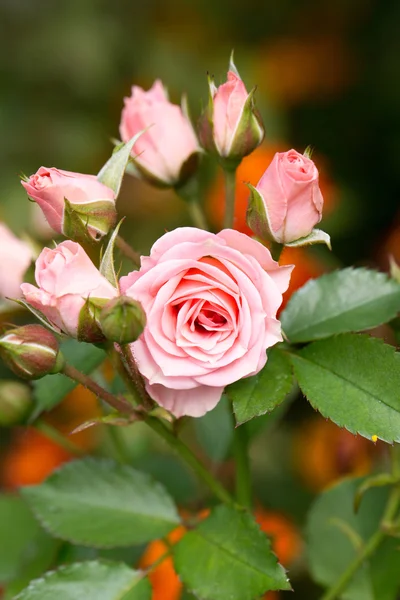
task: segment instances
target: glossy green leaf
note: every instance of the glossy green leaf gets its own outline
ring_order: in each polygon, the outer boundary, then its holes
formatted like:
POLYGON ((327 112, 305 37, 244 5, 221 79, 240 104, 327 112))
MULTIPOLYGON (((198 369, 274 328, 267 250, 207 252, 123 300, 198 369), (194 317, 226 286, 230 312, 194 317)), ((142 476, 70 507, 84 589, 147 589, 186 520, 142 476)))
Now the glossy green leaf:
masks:
POLYGON ((39 485, 22 488, 22 494, 38 519, 46 529, 55 536, 73 543, 96 547, 113 547, 140 544, 165 536, 180 522, 174 502, 164 488, 145 474, 125 465, 118 465, 110 461, 87 458, 66 464, 53 474, 43 483, 39 485))
POLYGON ((21 578, 28 580, 39 575, 45 569, 49 567, 55 555, 58 543, 49 537, 47 533, 42 529, 22 499, 14 495, 0 495, 0 585, 21 578))
MULTIPOLYGON (((378 528, 387 500, 387 489, 379 488, 370 491, 363 500, 359 512, 355 514, 353 508, 354 496, 361 483, 361 479, 348 479, 326 491, 319 496, 310 510, 307 527, 308 547, 308 555, 312 578, 323 586, 330 586, 337 582, 343 572, 355 557, 358 551, 353 539, 358 539, 363 545, 378 528), (346 528, 353 533, 349 536, 346 528)), ((387 538, 370 559, 366 560, 350 581, 346 590, 340 597, 344 600, 395 600, 400 586, 400 554, 397 540, 387 538)))
POLYGON ((400 284, 391 279, 386 274, 363 268, 356 269, 348 268, 343 270, 339 270, 310 281, 293 295, 281 315, 282 327, 290 342, 294 343, 311 341, 341 333, 367 330, 393 319, 400 310, 400 284))
POLYGON ((400 356, 393 347, 385 344, 380 339, 358 334, 343 334, 333 338, 313 343, 291 356, 296 378, 302 391, 314 408, 340 426, 370 439, 374 436, 387 442, 400 441, 400 356))
MULTIPOLYGON (((62 401, 65 396, 77 386, 77 383, 62 374, 48 375, 38 380, 33 382, 35 405, 31 419, 35 419, 41 412, 49 410, 62 401)), ((83 343, 70 339, 61 344, 60 348, 67 361, 85 374, 89 374, 93 371, 105 360, 106 356, 104 351, 90 344, 83 343)))
POLYGON ((92 561, 63 566, 56 571, 48 573, 42 578, 32 582, 29 586, 19 594, 15 600, 144 600, 151 600, 151 587, 149 582, 140 571, 136 571, 121 563, 92 561))
POLYGON ((265 366, 257 375, 239 380, 225 389, 228 396, 232 401, 236 420, 239 425, 253 418, 274 410, 285 398, 291 389, 293 380, 290 361, 284 353, 278 347, 274 347, 268 353, 268 360, 265 366))
POLYGON ((121 144, 115 148, 113 153, 110 158, 97 175, 99 181, 113 190, 115 194, 115 197, 118 197, 124 174, 130 158, 133 146, 143 132, 141 131, 133 137, 125 144, 121 144))
POLYGON ((290 589, 290 584, 283 568, 278 564, 276 556, 272 553, 269 539, 261 530, 249 513, 224 506, 217 506, 207 519, 203 521, 193 530, 186 534, 178 544, 173 547, 174 562, 176 570, 183 583, 194 595, 202 600, 254 600, 269 590, 290 589))

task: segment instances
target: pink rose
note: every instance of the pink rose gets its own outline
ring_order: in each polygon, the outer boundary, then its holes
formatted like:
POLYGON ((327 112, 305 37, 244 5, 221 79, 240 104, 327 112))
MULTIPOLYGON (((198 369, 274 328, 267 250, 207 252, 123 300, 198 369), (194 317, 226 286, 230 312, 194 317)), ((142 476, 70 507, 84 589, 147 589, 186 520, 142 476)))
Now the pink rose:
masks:
POLYGON ((281 244, 286 244, 307 236, 312 232, 313 228, 322 218, 323 199, 319 186, 319 173, 314 163, 310 158, 293 150, 282 153, 276 153, 270 165, 261 178, 256 187, 252 189, 247 216, 247 222, 256 235, 262 238, 269 238, 281 244))
POLYGON ((227 77, 227 82, 216 88, 213 81, 209 80, 210 90, 210 103, 200 121, 200 139, 204 147, 210 151, 216 150, 219 155, 223 158, 239 161, 254 150, 263 140, 264 132, 260 116, 254 105, 253 90, 248 93, 232 62, 227 77))
POLYGON ((225 386, 239 379, 256 373, 267 363, 266 349, 282 340, 280 323, 275 317, 282 300, 282 294, 288 287, 292 266, 281 267, 271 257, 269 250, 256 241, 241 233, 228 229, 216 234, 193 228, 179 228, 164 235, 154 244, 149 257, 142 258, 141 269, 121 279, 121 292, 141 302, 147 316, 147 324, 141 337, 131 346, 140 371, 145 378, 148 392, 153 399, 176 416, 202 416, 217 404, 225 386))
POLYGON ((88 297, 92 303, 100 305, 117 296, 117 291, 98 270, 80 245, 68 240, 58 245, 55 249, 44 248, 36 262, 35 276, 38 288, 28 283, 22 284, 21 288, 25 301, 35 309, 40 311, 57 329, 71 336, 82 339, 81 330, 85 323, 81 323, 81 311, 88 297))
POLYGON ((133 147, 132 152, 135 164, 140 174, 154 183, 169 186, 174 186, 181 183, 183 179, 189 175, 197 154, 199 150, 198 142, 191 123, 180 107, 169 102, 167 94, 160 80, 156 80, 151 89, 146 92, 138 86, 132 86, 132 95, 124 100, 125 105, 121 115, 120 132, 122 141, 126 142, 142 130, 149 128, 139 138, 133 147))
POLYGON ((88 231, 93 238, 98 239, 106 235, 116 223, 115 195, 112 189, 99 182, 96 176, 76 173, 52 168, 40 167, 38 171, 26 181, 21 181, 29 197, 39 205, 50 225, 56 232, 71 236, 70 226, 65 214, 65 199, 70 202, 74 211, 80 218, 84 226, 88 225, 88 231))
POLYGON ((21 296, 20 287, 26 272, 33 258, 32 251, 28 244, 18 239, 9 229, 5 224, 0 223, 0 298, 18 298, 21 296))

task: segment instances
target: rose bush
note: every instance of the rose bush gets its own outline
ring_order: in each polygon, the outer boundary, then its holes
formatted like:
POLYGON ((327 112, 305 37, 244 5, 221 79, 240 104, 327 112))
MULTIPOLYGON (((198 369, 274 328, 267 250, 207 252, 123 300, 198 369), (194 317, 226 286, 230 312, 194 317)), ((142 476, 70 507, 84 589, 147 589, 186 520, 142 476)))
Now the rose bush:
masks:
POLYGON ((189 173, 190 169, 189 160, 198 153, 200 149, 193 127, 181 107, 170 102, 166 91, 161 81, 157 79, 151 89, 146 92, 138 86, 133 86, 131 96, 124 99, 125 104, 122 112, 120 126, 120 133, 122 141, 126 142, 141 131, 145 130, 133 146, 132 153, 135 165, 140 175, 152 182, 167 186, 173 186, 181 183, 189 173), (188 170, 186 173, 185 164, 188 170))
POLYGON ((58 233, 69 235, 65 215, 65 198, 69 202, 80 217, 83 223, 88 225, 89 234, 96 239, 108 233, 109 229, 115 225, 116 218, 115 201, 115 195, 112 189, 99 182, 96 176, 71 172, 53 168, 40 167, 36 173, 30 176, 27 181, 22 180, 21 182, 29 197, 40 206, 50 226, 58 233))
POLYGON ((319 173, 313 161, 305 155, 299 153, 293 149, 289 151, 276 153, 271 163, 253 190, 247 217, 248 224, 256 235, 262 238, 271 239, 281 244, 286 244, 307 236, 311 233, 314 227, 322 219, 323 198, 319 186, 319 173), (254 210, 255 195, 257 199, 257 209, 254 210))
POLYGON ((81 246, 77 243, 68 240, 60 244, 54 249, 44 248, 36 262, 35 276, 38 287, 25 283, 20 286, 26 302, 45 316, 51 324, 61 331, 73 337, 80 337, 80 314, 88 298, 92 303, 106 301, 117 296, 117 291, 100 273, 81 246))
POLYGON ((282 340, 280 323, 275 317, 282 300, 282 294, 288 287, 292 266, 281 267, 271 257, 270 251, 258 242, 234 230, 224 230, 216 235, 202 230, 187 227, 177 229, 164 235, 154 244, 149 257, 142 258, 141 269, 121 278, 121 292, 141 302, 147 316, 147 325, 141 337, 131 345, 140 370, 146 380, 148 393, 157 402, 178 417, 185 415, 200 416, 213 408, 218 402, 225 386, 241 378, 257 373, 267 363, 266 349, 282 340))

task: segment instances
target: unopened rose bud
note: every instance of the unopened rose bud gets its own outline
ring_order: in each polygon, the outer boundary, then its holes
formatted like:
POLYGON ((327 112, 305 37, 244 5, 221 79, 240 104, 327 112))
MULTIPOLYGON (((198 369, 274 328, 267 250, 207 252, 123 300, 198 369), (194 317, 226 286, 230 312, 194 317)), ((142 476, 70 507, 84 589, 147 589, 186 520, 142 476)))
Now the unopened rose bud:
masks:
POLYGON ((101 312, 99 320, 104 335, 109 340, 122 345, 136 341, 143 331, 146 324, 146 315, 140 303, 124 295, 113 300, 106 305, 101 312))
POLYGON ((28 325, 12 329, 0 337, 0 355, 11 370, 23 379, 37 379, 51 373, 57 373, 63 368, 63 358, 60 352, 57 340, 53 334, 40 325, 28 325))
POLYGON ((40 167, 38 171, 28 179, 21 182, 29 197, 39 205, 50 225, 57 233, 61 233, 73 240, 80 241, 90 239, 99 240, 115 226, 117 217, 114 191, 102 183, 93 175, 81 174, 53 168, 40 167))
POLYGON ((254 96, 255 88, 248 93, 231 58, 229 69, 226 82, 217 88, 212 78, 209 78, 209 103, 200 120, 199 129, 200 140, 204 148, 211 153, 217 153, 228 168, 230 162, 234 168, 240 162, 243 157, 251 153, 262 141, 264 137, 264 130, 261 118, 254 102, 254 96))
POLYGON ((68 240, 53 248, 44 248, 36 262, 35 276, 38 287, 26 283, 21 286, 24 299, 29 306, 38 311, 59 331, 80 340, 94 343, 101 340, 99 334, 104 339, 96 322, 97 313, 109 300, 117 295, 117 291, 99 271, 92 262, 82 247, 77 243, 68 240))
MULTIPOLYGON (((261 178, 256 187, 250 186, 251 190, 247 214, 247 223, 255 234, 262 239, 269 239, 280 244, 289 244, 312 235, 314 226, 322 219, 323 199, 319 186, 319 175, 316 165, 306 154, 301 154, 292 149, 286 152, 276 153, 271 163, 261 178)), ((314 243, 327 240, 310 239, 309 243, 314 243)), ((313 231, 322 234, 318 229, 313 231)))
POLYGON ((134 168, 137 175, 151 183, 163 187, 174 187, 182 185, 193 175, 197 168, 199 154, 201 150, 192 125, 184 109, 170 102, 166 90, 161 81, 157 80, 147 92, 138 86, 133 86, 131 96, 124 99, 125 105, 121 116, 120 131, 121 139, 126 142, 138 133, 143 131, 132 148, 132 159, 134 168))
POLYGON ((29 413, 31 406, 31 391, 29 387, 17 381, 8 380, 10 381, 2 381, 0 384, 0 426, 9 427, 23 422, 29 413))

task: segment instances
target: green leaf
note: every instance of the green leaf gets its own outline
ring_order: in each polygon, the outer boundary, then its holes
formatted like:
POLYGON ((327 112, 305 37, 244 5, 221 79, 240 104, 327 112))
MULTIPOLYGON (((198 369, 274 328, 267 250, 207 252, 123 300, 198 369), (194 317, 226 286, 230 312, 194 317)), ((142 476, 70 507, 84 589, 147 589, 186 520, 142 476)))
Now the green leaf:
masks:
POLYGON ((285 246, 292 247, 298 247, 324 243, 331 251, 331 242, 329 234, 319 229, 313 229, 311 233, 307 236, 285 244, 285 246))
POLYGON ((53 572, 48 573, 42 578, 32 582, 29 587, 20 593, 15 600, 76 600, 80 599, 89 600, 151 600, 151 587, 149 582, 140 571, 135 571, 124 564, 92 561, 63 566, 53 572))
POLYGON ((253 600, 269 590, 290 589, 290 585, 284 570, 278 563, 276 557, 271 551, 269 539, 259 528, 250 514, 225 506, 219 506, 214 509, 209 517, 188 533, 173 548, 174 562, 177 573, 187 588, 202 600, 253 600))
POLYGON ((125 465, 118 465, 110 461, 87 458, 66 464, 53 474, 43 483, 39 485, 22 488, 21 493, 45 529, 55 536, 73 543, 97 547, 113 547, 140 544, 165 536, 179 523, 179 518, 173 501, 164 488, 145 474, 125 465))
POLYGON ((58 544, 55 540, 51 539, 48 535, 40 526, 25 503, 18 496, 0 495, 0 585, 22 578, 24 579, 24 585, 33 577, 40 575, 42 571, 50 566, 56 552, 58 544))
POLYGON ((363 331, 377 326, 394 318, 400 310, 400 284, 388 278, 386 274, 362 268, 356 269, 348 268, 343 270, 339 270, 310 281, 293 295, 281 315, 281 323, 285 334, 292 343, 305 342, 327 337, 335 334, 356 331, 363 331))
MULTIPOLYGON (((311 573, 316 582, 324 586, 330 586, 334 584, 356 556, 359 551, 343 527, 339 527, 337 523, 344 523, 364 544, 378 528, 387 500, 387 490, 382 488, 373 489, 365 498, 357 515, 353 512, 353 498, 362 481, 358 479, 348 479, 326 491, 319 496, 310 510, 307 527, 308 547, 308 555, 311 573)), ((346 590, 340 597, 345 600, 395 600, 400 584, 400 553, 398 549, 398 541, 387 538, 370 559, 366 560, 350 581, 346 590)))
POLYGON ((354 511, 358 512, 361 502, 365 494, 370 490, 377 487, 390 486, 400 483, 400 478, 393 475, 389 473, 378 473, 378 474, 367 477, 361 484, 357 490, 354 499, 354 511))
POLYGON ((302 391, 314 408, 324 416, 353 433, 358 433, 365 437, 375 440, 379 438, 387 442, 400 441, 400 356, 392 346, 386 345, 380 339, 358 334, 343 334, 333 338, 313 343, 291 356, 296 378, 302 391))
POLYGON ((292 373, 289 359, 280 351, 279 347, 274 347, 268 353, 268 360, 265 366, 257 375, 239 380, 225 389, 228 396, 232 401, 236 420, 239 425, 253 418, 274 410, 285 398, 292 388, 292 373))
POLYGON ((232 410, 227 397, 223 395, 220 401, 213 410, 209 412, 201 418, 194 419, 194 426, 197 439, 204 450, 211 459, 217 461, 221 461, 225 459, 229 451, 233 439, 232 410))
POLYGON ((141 131, 133 137, 127 143, 122 144, 115 148, 113 153, 110 158, 97 175, 97 179, 102 183, 113 190, 116 198, 118 197, 122 182, 123 177, 130 158, 133 146, 143 132, 141 131))
POLYGON ((120 227, 123 221, 122 218, 116 227, 109 241, 106 249, 102 258, 99 270, 102 275, 116 288, 119 289, 118 278, 115 271, 114 258, 114 250, 116 239, 118 236, 120 227))
MULTIPOLYGON (((77 383, 62 374, 48 375, 38 380, 33 382, 35 405, 32 416, 32 421, 44 411, 48 411, 62 401, 65 396, 77 386, 77 383)), ((106 356, 104 351, 90 344, 82 343, 70 339, 61 344, 60 349, 67 361, 85 374, 89 374, 93 371, 105 360, 106 356)))

